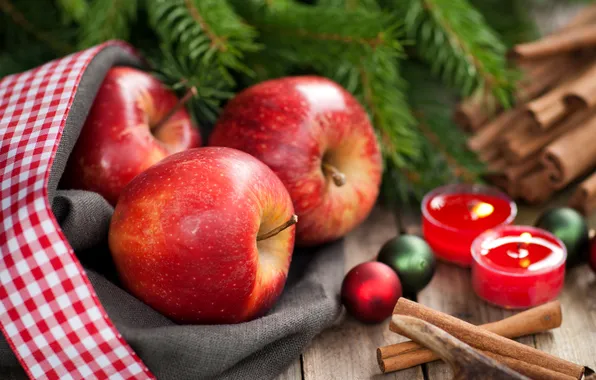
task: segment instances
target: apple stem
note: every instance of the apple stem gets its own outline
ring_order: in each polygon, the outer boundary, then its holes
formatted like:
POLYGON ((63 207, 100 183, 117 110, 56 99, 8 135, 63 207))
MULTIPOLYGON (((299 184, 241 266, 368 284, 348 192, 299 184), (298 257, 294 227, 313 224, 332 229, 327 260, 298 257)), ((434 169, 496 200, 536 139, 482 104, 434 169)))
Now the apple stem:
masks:
POLYGON ((332 178, 333 181, 336 186, 340 187, 346 184, 346 179, 345 175, 334 166, 327 163, 323 163, 322 166, 324 173, 332 178))
POLYGON ((179 110, 187 103, 190 98, 197 95, 196 87, 193 86, 185 93, 183 97, 179 99, 172 109, 160 120, 156 123, 152 129, 155 136, 158 132, 164 124, 166 124, 169 119, 179 110))
POLYGON ((268 232, 261 235, 258 235, 256 239, 257 241, 264 240, 276 235, 282 231, 293 225, 297 223, 298 219, 297 215, 294 214, 290 219, 283 224, 279 226, 268 232))

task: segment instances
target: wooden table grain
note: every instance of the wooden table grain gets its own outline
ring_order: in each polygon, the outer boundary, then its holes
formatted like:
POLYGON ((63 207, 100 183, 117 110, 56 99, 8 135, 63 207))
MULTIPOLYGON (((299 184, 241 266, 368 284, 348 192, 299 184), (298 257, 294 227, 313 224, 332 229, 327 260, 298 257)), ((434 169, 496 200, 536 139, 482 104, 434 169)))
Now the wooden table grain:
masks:
MULTIPOLYGON (((376 360, 376 350, 378 346, 404 341, 402 337, 389 331, 387 321, 378 325, 363 325, 345 313, 334 326, 317 336, 304 352, 278 379, 283 380, 357 380, 361 379, 430 380, 445 380, 451 378, 451 371, 445 363, 437 362, 385 375, 380 372, 376 360)), ((560 328, 543 334, 522 338, 520 342, 569 360, 596 369, 596 276, 587 265, 582 265, 567 272, 565 287, 560 297, 563 309, 563 323, 560 328)), ((433 280, 417 297, 418 302, 475 324, 481 324, 501 319, 515 313, 492 306, 481 300, 475 295, 471 287, 469 270, 440 262, 433 280)), ((374 259, 383 243, 398 233, 398 222, 394 211, 377 206, 365 223, 346 237, 345 268, 346 272, 358 263, 374 259)), ((532 208, 521 205, 516 224, 532 224, 544 208, 532 208)), ((564 195, 548 206, 552 207, 564 203, 564 195)), ((596 214, 589 221, 591 226, 596 227, 596 214)))

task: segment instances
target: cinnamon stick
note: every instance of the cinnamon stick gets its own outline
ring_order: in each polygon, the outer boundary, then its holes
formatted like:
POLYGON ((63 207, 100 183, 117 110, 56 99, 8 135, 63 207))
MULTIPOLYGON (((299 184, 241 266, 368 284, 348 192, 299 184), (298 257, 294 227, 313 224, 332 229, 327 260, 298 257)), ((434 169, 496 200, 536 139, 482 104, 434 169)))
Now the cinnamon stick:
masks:
POLYGON ((518 181, 519 197, 526 201, 528 204, 539 204, 544 202, 550 198, 555 191, 551 185, 548 171, 544 168, 540 168, 529 173, 518 181))
POLYGON ((487 174, 487 180, 495 186, 499 188, 509 195, 510 197, 515 199, 519 197, 519 193, 518 184, 515 182, 508 181, 504 176, 496 174, 487 174))
POLYGON ((532 379, 549 380, 575 380, 576 377, 568 375, 535 365, 527 363, 517 359, 500 355, 488 351, 478 350, 483 354, 494 359, 512 369, 515 371, 532 379))
MULTIPOLYGON (((524 311, 502 320, 482 325, 480 327, 499 335, 509 338, 515 338, 527 335, 531 335, 560 327, 562 319, 561 307, 559 301, 555 301, 524 311)), ((377 359, 381 370, 385 373, 408 368, 439 359, 439 356, 426 348, 412 341, 377 348, 377 359)))
POLYGON ((516 45, 512 50, 511 54, 514 58, 523 59, 536 59, 569 52, 584 48, 596 46, 596 25, 582 25, 584 26, 573 27, 569 29, 561 31, 536 41, 516 45))
POLYGON ((548 172, 551 186, 556 189, 561 189, 596 165, 596 144, 590 143, 596 135, 596 116, 592 116, 577 128, 565 134, 545 147, 542 156, 542 161, 545 167, 548 172))
POLYGON ((455 122, 465 130, 472 131, 476 131, 494 115, 499 109, 495 99, 491 94, 478 94, 465 99, 456 107, 453 118, 455 122))
POLYGON ((489 147, 482 151, 477 153, 477 156, 480 161, 484 163, 488 163, 492 161, 497 160, 499 157, 501 152, 500 151, 496 146, 492 147, 489 147))
MULTIPOLYGON (((534 98, 555 85, 570 72, 575 72, 573 68, 578 66, 582 60, 575 56, 567 54, 539 61, 534 61, 522 66, 524 77, 519 83, 515 97, 518 102, 525 102, 534 98)), ((466 130, 477 131, 485 125, 500 109, 495 99, 492 95, 484 93, 478 93, 462 101, 456 108, 453 119, 466 130)), ((596 7, 588 7, 582 14, 576 17, 567 25, 555 33, 564 32, 588 24, 596 19, 596 7)))
MULTIPOLYGON (((519 186, 519 179, 532 171, 540 169, 542 165, 539 159, 539 155, 534 155, 519 163, 507 166, 507 165, 498 172, 493 174, 488 177, 491 182, 505 191, 511 198, 516 198, 520 195, 519 186)), ((495 161, 493 165, 502 163, 500 161, 495 161)), ((492 167, 489 163, 489 169, 492 167)))
POLYGON ((592 107, 596 104, 596 64, 594 64, 586 71, 567 88, 564 97, 564 101, 569 108, 574 109, 592 107))
POLYGON ((571 197, 569 202, 569 206, 575 209, 581 213, 586 216, 590 214, 596 207, 596 172, 595 172, 582 182, 578 186, 571 197))
MULTIPOLYGON (((515 97, 518 103, 523 103, 533 99, 554 86, 576 69, 583 63, 583 60, 568 55, 564 55, 533 64, 524 70, 524 78, 519 82, 515 97)), ((484 96, 474 96, 464 99, 456 108, 454 115, 454 121, 465 130, 475 132, 486 127, 488 122, 500 109, 493 96, 484 96)))
POLYGON ((467 145, 469 149, 475 152, 481 152, 490 146, 499 135, 501 133, 509 127, 513 121, 519 118, 524 114, 524 110, 521 106, 504 112, 499 115, 473 136, 468 139, 467 145))
POLYGON ((501 173, 505 171, 507 168, 507 163, 505 159, 502 155, 497 155, 497 156, 487 162, 487 168, 489 172, 497 173, 501 173))
POLYGON ((537 133, 535 130, 523 130, 512 139, 505 142, 502 147, 504 156, 509 163, 516 163, 522 161, 535 154, 548 144, 568 132, 580 126, 583 122, 596 114, 595 109, 587 109, 575 112, 571 114, 551 128, 545 131, 537 133))
MULTIPOLYGON (((463 321, 451 316, 434 310, 404 298, 400 298, 395 306, 394 314, 404 315, 418 318, 434 325, 473 347, 484 351, 520 361, 556 372, 579 379, 583 376, 584 370, 583 366, 567 361, 536 349, 498 335, 482 328, 463 321)), ((392 322, 390 326, 391 331, 400 333, 400 328, 392 322)), ((532 378, 540 378, 537 376, 528 376, 532 378)))
POLYGON ((450 366, 453 373, 453 380, 481 379, 486 380, 531 380, 531 379, 515 371, 503 364, 473 348, 469 345, 459 340, 445 331, 423 320, 405 315, 394 314, 391 319, 392 325, 398 327, 401 334, 427 347, 440 356, 450 366))
POLYGON ((538 98, 531 101, 526 104, 526 108, 534 121, 536 126, 543 130, 552 127, 555 123, 563 118, 569 109, 563 99, 569 90, 587 71, 584 67, 580 72, 574 74, 557 87, 538 98))
POLYGON ((578 67, 582 65, 584 61, 570 55, 563 55, 548 59, 543 62, 537 63, 534 68, 526 74, 525 78, 520 81, 516 94, 516 98, 519 103, 527 102, 542 94, 547 90, 553 88, 556 84, 560 82, 578 67))

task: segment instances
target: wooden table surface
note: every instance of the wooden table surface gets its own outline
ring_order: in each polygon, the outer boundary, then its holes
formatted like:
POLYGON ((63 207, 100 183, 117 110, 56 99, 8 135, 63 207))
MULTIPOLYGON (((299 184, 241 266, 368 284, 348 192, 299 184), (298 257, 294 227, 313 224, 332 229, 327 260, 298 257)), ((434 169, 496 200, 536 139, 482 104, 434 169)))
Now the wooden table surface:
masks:
MULTIPOLYGON (((320 334, 305 351, 278 379, 283 380, 325 380, 329 379, 356 380, 360 379, 433 380, 451 379, 451 371, 445 363, 437 362, 389 374, 381 374, 375 356, 377 347, 406 340, 400 336, 389 331, 387 321, 378 325, 364 325, 344 313, 336 325, 320 334)), ((550 332, 518 339, 523 343, 568 360, 596 369, 596 276, 586 264, 567 271, 565 287, 559 298, 563 309, 563 323, 561 327, 550 332)), ((501 319, 513 314, 513 312, 490 306, 475 295, 471 287, 469 270, 439 262, 433 281, 416 296, 418 302, 475 324, 487 323, 501 319)), ((383 244, 398 233, 398 218, 394 212, 377 206, 365 223, 346 237, 345 264, 346 272, 359 263, 374 259, 383 244)), ((516 219, 516 224, 532 224, 543 210, 521 206, 516 219)), ((590 225, 596 228, 596 214, 590 220, 590 225)), ((560 199, 550 205, 562 204, 564 200, 560 199)))

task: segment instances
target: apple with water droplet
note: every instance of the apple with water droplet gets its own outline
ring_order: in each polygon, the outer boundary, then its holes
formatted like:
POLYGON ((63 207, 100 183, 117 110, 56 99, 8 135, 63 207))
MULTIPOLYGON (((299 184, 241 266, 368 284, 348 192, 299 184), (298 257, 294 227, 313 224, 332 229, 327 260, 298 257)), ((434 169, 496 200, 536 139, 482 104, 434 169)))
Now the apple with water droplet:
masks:
POLYGON ((294 245, 296 219, 290 196, 280 179, 264 164, 246 153, 231 148, 209 147, 188 150, 168 157, 139 175, 126 186, 119 199, 110 226, 109 245, 123 285, 133 294, 152 307, 175 321, 183 323, 237 323, 253 319, 266 313, 281 294, 287 277, 294 245))
POLYGON ((114 206, 125 185, 137 175, 170 154, 200 146, 200 136, 183 104, 193 94, 190 92, 181 100, 160 81, 149 74, 131 67, 115 67, 109 70, 101 85, 66 167, 60 187, 88 190, 99 193, 114 206))
POLYGON ((382 163, 379 145, 367 114, 355 98, 335 82, 321 77, 311 76, 281 78, 260 83, 241 92, 227 104, 210 138, 209 144, 213 146, 227 146, 247 152, 265 163, 278 175, 289 191, 300 222, 297 227, 296 237, 298 245, 311 246, 334 240, 344 235, 364 220, 371 210, 377 198, 382 174, 382 163))

